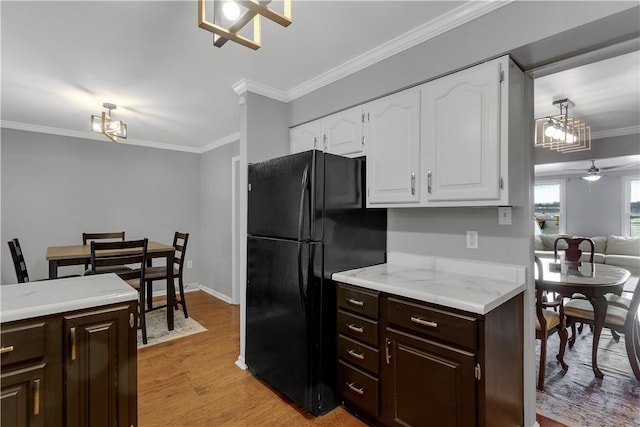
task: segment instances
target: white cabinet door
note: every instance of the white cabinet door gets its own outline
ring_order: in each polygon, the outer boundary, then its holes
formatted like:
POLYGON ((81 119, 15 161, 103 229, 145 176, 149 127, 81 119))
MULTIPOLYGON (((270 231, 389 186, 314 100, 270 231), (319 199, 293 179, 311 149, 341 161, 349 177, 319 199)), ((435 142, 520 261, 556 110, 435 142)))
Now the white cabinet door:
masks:
POLYGON ((362 107, 355 107, 329 116, 322 119, 322 125, 324 136, 326 139, 326 151, 333 154, 342 155, 361 155, 363 152, 363 141, 362 134, 363 130, 362 115, 362 107))
POLYGON ((444 202, 449 206, 454 206, 448 202, 464 201, 487 201, 500 199, 501 194, 500 155, 500 118, 501 62, 497 59, 430 82, 422 86, 422 155, 423 203, 444 202))
POLYGON ((382 205, 389 205, 411 203, 418 203, 420 195, 419 187, 420 135, 420 91, 416 89, 411 89, 377 100, 365 105, 363 110, 367 118, 364 128, 365 140, 367 147, 367 179, 368 193, 367 204, 382 205))
POLYGON ((316 120, 290 129, 290 134, 291 154, 314 149, 323 149, 322 140, 322 132, 320 120, 316 120))

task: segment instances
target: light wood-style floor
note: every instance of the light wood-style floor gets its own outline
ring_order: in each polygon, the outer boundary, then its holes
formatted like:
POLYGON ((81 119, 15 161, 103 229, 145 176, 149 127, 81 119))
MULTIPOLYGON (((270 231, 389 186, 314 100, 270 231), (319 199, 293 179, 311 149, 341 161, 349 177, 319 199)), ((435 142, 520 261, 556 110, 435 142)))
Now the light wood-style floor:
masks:
MULTIPOLYGON (((201 291, 187 293, 186 298, 190 316, 207 328, 205 332, 145 348, 138 351, 138 427, 170 427, 225 426, 230 427, 277 426, 362 427, 366 425, 339 407, 323 417, 313 417, 304 413, 297 407, 256 379, 248 372, 240 369, 234 364, 239 354, 239 307, 230 305, 201 291)), ((562 427, 563 425, 537 416, 542 427, 562 427)))

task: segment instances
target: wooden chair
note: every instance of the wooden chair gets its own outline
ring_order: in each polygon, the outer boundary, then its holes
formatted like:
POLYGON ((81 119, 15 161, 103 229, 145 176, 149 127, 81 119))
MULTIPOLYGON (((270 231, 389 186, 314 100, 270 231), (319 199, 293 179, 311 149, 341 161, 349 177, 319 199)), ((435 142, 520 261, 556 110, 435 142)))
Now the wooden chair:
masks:
POLYGON ((574 238, 563 236, 559 236, 554 243, 554 259, 558 260, 558 244, 562 241, 566 242, 568 246, 565 250, 565 260, 570 263, 575 263, 577 266, 580 263, 583 251, 578 247, 585 241, 589 243, 590 252, 589 261, 587 262, 593 263, 595 248, 594 242, 591 239, 582 237, 574 237, 574 238))
MULTIPOLYGON (((176 299, 174 307, 177 311, 179 303, 182 307, 185 318, 189 318, 185 300, 184 291, 183 271, 189 233, 174 232, 173 248, 175 248, 173 274, 171 280, 178 279, 178 286, 180 298, 176 299)), ((153 282, 157 280, 167 280, 166 270, 166 266, 158 266, 154 267, 150 266, 146 270, 146 274, 145 278, 147 289, 147 311, 149 311, 166 307, 166 304, 153 307, 153 282)))
MULTIPOLYGON (((563 370, 567 370, 568 366, 564 361, 563 357, 567 342, 568 334, 564 326, 564 318, 562 301, 560 299, 559 308, 559 313, 555 311, 546 309, 548 306, 544 299, 543 290, 536 286, 536 302, 535 313, 536 339, 541 340, 539 371, 537 389, 544 390, 544 383, 546 359, 547 341, 548 337, 557 331, 560 339, 559 353, 556 357, 560 363, 563 370)), ((538 278, 542 280, 543 274, 542 262, 536 256, 535 261, 538 272, 538 278)))
MULTIPOLYGON (((626 349, 630 364, 634 373, 636 380, 640 381, 640 329, 638 309, 640 302, 640 286, 637 285, 628 306, 624 304, 608 303, 605 318, 604 327, 616 332, 625 336, 625 341, 626 349)), ((574 345, 576 337, 575 328, 575 323, 580 322, 593 325, 594 321, 593 307, 588 300, 581 298, 573 298, 566 303, 564 312, 567 320, 567 325, 571 326, 573 335, 569 341, 570 348, 574 345)))
MULTIPOLYGON (((13 262, 17 277, 18 283, 26 283, 30 282, 29 274, 28 273, 26 264, 22 250, 18 239, 15 238, 8 242, 8 243, 13 262)), ((79 275, 67 275, 65 276, 60 276, 59 278, 79 277, 79 275)), ((41 279, 37 281, 44 280, 50 280, 48 279, 41 279)))
MULTIPOLYGON (((83 245, 88 245, 91 241, 102 240, 107 240, 112 241, 116 240, 123 241, 125 240, 125 232, 124 231, 120 232, 116 232, 94 233, 87 233, 83 232, 82 237, 83 245)), ((85 271, 89 270, 89 264, 85 262, 85 271)))
POLYGON ((91 241, 91 268, 95 275, 98 270, 104 271, 109 269, 118 270, 117 275, 138 291, 139 297, 139 326, 142 330, 143 343, 147 344, 147 338, 145 308, 145 295, 144 288, 147 257, 148 238, 139 240, 108 242, 91 241), (135 264, 135 268, 118 268, 135 264))

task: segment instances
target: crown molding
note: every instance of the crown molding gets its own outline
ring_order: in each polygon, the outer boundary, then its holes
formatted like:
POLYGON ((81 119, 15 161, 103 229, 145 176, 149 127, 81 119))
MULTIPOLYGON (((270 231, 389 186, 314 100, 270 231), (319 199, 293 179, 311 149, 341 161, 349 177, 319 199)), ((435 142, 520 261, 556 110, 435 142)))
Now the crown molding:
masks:
MULTIPOLYGON (((0 127, 17 130, 55 135, 76 138, 94 140, 104 142, 110 142, 105 136, 89 131, 78 131, 66 129, 51 127, 28 124, 3 120, 0 123, 0 127)), ((119 140, 118 144, 130 145, 161 149, 191 153, 201 153, 201 149, 197 148, 138 139, 129 138, 126 140, 119 140)))
POLYGON ((277 89, 271 87, 261 83, 246 79, 242 79, 231 86, 239 97, 247 92, 250 92, 261 95, 283 102, 289 102, 290 100, 287 92, 277 89))
POLYGON ((204 153, 234 142, 239 141, 240 137, 239 131, 229 135, 225 137, 218 140, 212 142, 200 148, 199 152, 204 153))
POLYGON ((640 134, 640 126, 633 126, 629 127, 608 130, 595 132, 592 132, 591 136, 593 140, 614 137, 623 136, 627 135, 640 134))

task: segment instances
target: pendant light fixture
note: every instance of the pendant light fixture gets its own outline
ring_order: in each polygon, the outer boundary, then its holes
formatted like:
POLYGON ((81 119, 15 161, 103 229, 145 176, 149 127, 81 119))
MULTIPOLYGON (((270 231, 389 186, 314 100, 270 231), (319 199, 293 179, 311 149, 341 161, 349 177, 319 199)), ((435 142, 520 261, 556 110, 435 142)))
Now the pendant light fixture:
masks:
POLYGON ((117 108, 116 104, 108 103, 103 103, 103 107, 109 112, 103 111, 100 116, 92 115, 91 118, 91 127, 92 131, 103 134, 114 142, 117 142, 118 138, 127 139, 127 125, 122 121, 117 121, 112 119, 111 111, 117 108))
POLYGON ((581 121, 569 116, 569 107, 574 107, 575 105, 569 98, 555 100, 552 105, 557 105, 560 110, 560 114, 536 119, 535 123, 534 146, 546 148, 563 153, 591 150, 591 128, 581 121))
POLYGON ((255 50, 261 48, 261 24, 260 17, 262 16, 285 27, 291 24, 291 0, 282 1, 284 10, 282 14, 269 8, 268 4, 272 1, 243 0, 198 0, 198 26, 212 33, 214 46, 221 47, 230 40, 255 50), (212 6, 213 16, 213 21, 207 21, 206 8, 207 2, 212 6), (253 22, 251 29, 246 25, 253 22), (240 34, 241 31, 249 34, 240 34))

